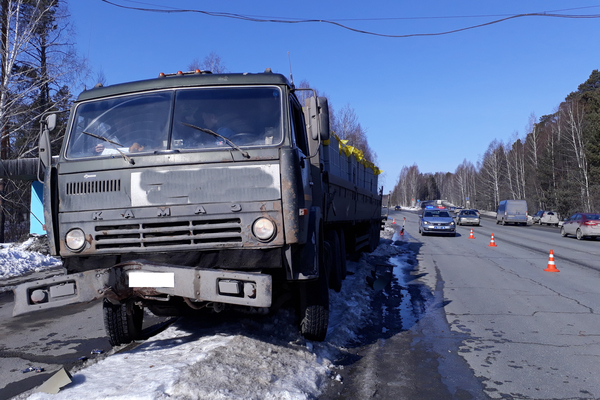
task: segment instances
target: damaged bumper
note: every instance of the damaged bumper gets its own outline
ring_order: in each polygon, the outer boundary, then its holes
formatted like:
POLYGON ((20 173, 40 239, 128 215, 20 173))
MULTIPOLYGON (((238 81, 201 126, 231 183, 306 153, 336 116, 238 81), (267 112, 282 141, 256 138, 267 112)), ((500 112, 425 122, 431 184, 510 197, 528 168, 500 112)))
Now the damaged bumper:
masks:
POLYGON ((21 284, 14 289, 15 301, 13 316, 24 314, 39 310, 48 309, 105 298, 114 303, 130 297, 137 296, 144 298, 151 298, 155 296, 177 296, 202 301, 257 307, 270 307, 272 296, 272 279, 270 275, 255 273, 194 268, 173 265, 155 264, 143 261, 131 261, 106 269, 94 270, 21 284))

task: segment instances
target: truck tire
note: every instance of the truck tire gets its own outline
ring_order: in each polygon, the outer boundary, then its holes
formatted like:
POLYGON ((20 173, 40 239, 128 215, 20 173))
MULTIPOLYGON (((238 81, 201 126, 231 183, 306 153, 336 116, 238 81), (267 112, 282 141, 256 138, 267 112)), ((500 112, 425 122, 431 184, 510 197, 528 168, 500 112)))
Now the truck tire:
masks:
POLYGON ((112 346, 118 346, 123 344, 127 344, 141 337, 144 309, 140 306, 136 305, 132 299, 124 303, 115 305, 105 299, 103 303, 104 323, 106 332, 109 338, 109 341, 112 346))
POLYGON ((327 237, 327 242, 329 243, 330 249, 329 265, 330 269, 329 278, 329 287, 337 292, 341 291, 343 277, 341 265, 341 260, 340 241, 337 232, 334 230, 328 232, 327 237))
POLYGON ((327 275, 324 266, 324 259, 322 238, 315 243, 317 247, 316 252, 315 262, 319 263, 318 269, 319 273, 318 279, 299 283, 300 315, 300 333, 306 340, 321 341, 325 340, 327 332, 329 317, 329 291, 327 275))

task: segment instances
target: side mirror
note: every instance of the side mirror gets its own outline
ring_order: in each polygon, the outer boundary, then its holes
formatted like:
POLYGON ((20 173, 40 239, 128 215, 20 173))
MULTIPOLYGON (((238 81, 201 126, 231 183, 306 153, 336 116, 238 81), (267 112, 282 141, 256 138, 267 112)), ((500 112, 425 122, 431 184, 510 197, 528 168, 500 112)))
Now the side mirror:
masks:
POLYGON ((326 97, 313 97, 308 98, 308 116, 310 133, 313 140, 318 140, 320 135, 321 141, 328 140, 330 136, 329 125, 329 116, 328 103, 326 97))
MULTIPOLYGON (((39 169, 45 169, 51 166, 51 148, 50 137, 49 132, 56 127, 56 114, 49 114, 41 123, 40 135, 38 144, 39 160, 40 162, 39 169)), ((43 181, 44 178, 40 179, 42 175, 40 170, 38 170, 38 180, 43 181)))
POLYGON ((328 101, 326 97, 317 97, 317 104, 319 116, 319 126, 321 134, 321 140, 324 141, 329 140, 330 136, 329 114, 328 101))
POLYGON ((47 116, 45 120, 46 126, 49 132, 55 129, 56 125, 57 115, 55 114, 51 114, 47 116))

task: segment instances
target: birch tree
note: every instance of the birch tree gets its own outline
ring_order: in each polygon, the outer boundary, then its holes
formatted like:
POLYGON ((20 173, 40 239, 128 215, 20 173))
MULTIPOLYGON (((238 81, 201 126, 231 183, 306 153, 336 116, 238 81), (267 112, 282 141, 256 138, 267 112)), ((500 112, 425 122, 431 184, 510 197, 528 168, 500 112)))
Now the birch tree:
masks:
POLYGON ((585 149, 585 145, 583 133, 584 114, 583 109, 576 98, 567 101, 562 109, 565 116, 566 130, 566 134, 565 138, 573 153, 578 173, 575 175, 579 185, 581 203, 585 212, 591 212, 590 189, 590 185, 588 165, 585 149))
POLYGON ((494 139, 490 144, 480 162, 479 175, 482 187, 486 196, 487 204, 488 209, 495 209, 500 200, 500 194, 504 167, 503 163, 504 153, 501 143, 494 139))

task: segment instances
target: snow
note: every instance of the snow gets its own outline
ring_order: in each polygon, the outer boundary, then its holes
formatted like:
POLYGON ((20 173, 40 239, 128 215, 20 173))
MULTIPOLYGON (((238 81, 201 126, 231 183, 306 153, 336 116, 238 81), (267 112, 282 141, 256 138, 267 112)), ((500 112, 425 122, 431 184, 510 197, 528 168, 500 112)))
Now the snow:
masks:
POLYGON ((24 242, 17 244, 5 244, 0 250, 0 280, 27 274, 33 272, 37 272, 59 266, 62 264, 60 260, 54 257, 33 251, 27 251, 39 241, 39 236, 34 235, 24 242))
MULTIPOLYGON (((348 260, 346 269, 353 274, 346 276, 341 293, 330 292, 330 321, 326 342, 308 342, 299 335, 295 316, 290 309, 282 309, 273 316, 241 316, 238 321, 218 321, 208 324, 189 318, 180 318, 166 329, 130 350, 115 348, 109 353, 87 361, 81 366, 70 371, 74 381, 55 395, 28 392, 16 397, 29 400, 58 399, 72 400, 117 399, 145 400, 155 399, 313 399, 318 397, 328 380, 342 381, 335 369, 344 367, 334 365, 347 345, 356 340, 358 330, 368 322, 372 297, 375 293, 364 281, 373 268, 364 254, 357 262, 348 260)), ((3 278, 58 264, 58 260, 23 250, 21 246, 0 250, 3 278)), ((399 254, 388 241, 378 247, 371 255, 389 257, 399 254)), ((390 239, 395 231, 389 222, 381 237, 390 239)), ((404 261, 401 257, 394 257, 394 264, 401 266, 404 261)))

